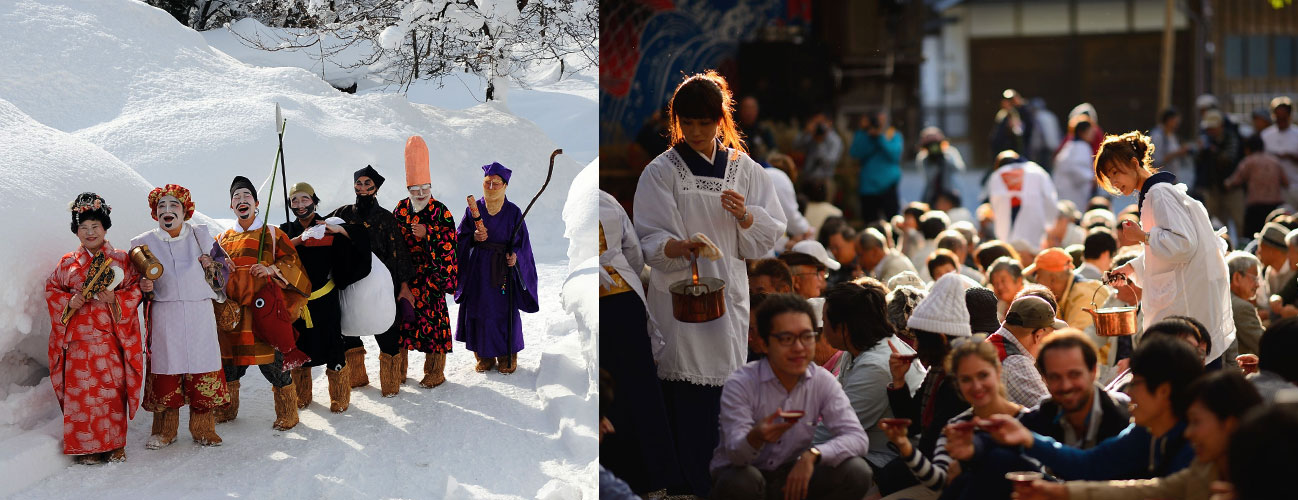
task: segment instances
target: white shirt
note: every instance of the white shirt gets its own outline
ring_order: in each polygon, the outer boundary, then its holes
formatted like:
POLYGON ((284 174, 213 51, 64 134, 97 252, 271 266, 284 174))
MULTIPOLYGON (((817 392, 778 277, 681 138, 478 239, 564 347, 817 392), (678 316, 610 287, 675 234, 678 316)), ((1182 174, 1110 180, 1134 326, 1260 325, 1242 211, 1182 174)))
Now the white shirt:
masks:
POLYGON ((1134 282, 1143 289, 1141 310, 1144 314, 1143 331, 1154 323, 1173 315, 1183 315, 1195 318, 1205 325, 1211 336, 1211 349, 1205 360, 1209 362, 1219 357, 1234 340, 1236 334, 1229 288, 1229 275, 1224 261, 1225 241, 1215 235, 1203 204, 1186 195, 1187 187, 1183 184, 1162 183, 1153 186, 1148 192, 1141 207, 1141 229, 1149 233, 1148 243, 1142 245, 1144 252, 1132 262, 1134 282))
POLYGON ((599 257, 601 267, 612 267, 644 302, 645 297, 640 276, 644 263, 638 236, 632 223, 621 205, 612 195, 599 190, 599 220, 604 233, 607 249, 599 257))
MULTIPOLYGON (((635 227, 646 262, 651 268, 646 301, 649 314, 655 326, 652 331, 660 346, 655 353, 659 378, 666 380, 685 381, 702 385, 723 386, 728 375, 746 361, 749 302, 745 258, 759 258, 772 248, 778 236, 785 232, 786 220, 769 176, 746 154, 736 151, 727 164, 723 178, 695 177, 675 149, 669 149, 650 162, 639 179, 634 201, 635 227), (668 258, 663 251, 670 239, 686 240, 696 233, 704 233, 718 248, 724 257, 716 261, 699 259, 698 269, 701 276, 719 278, 726 283, 726 312, 721 318, 704 323, 681 323, 673 317, 669 285, 692 276, 688 258, 668 258), (743 230, 733 215, 723 209, 719 196, 724 189, 733 189, 744 195, 754 224, 743 230)), ((730 155, 733 150, 721 149, 715 153, 730 155)))
POLYGON ((990 202, 994 215, 994 233, 997 239, 1011 243, 1022 241, 1035 247, 1042 242, 1044 234, 1057 218, 1057 192, 1049 174, 1037 164, 1029 161, 1008 164, 995 171, 988 179, 987 188, 990 202), (1011 224, 1012 200, 1015 196, 1021 200, 1019 216, 1011 224))
POLYGON ((151 322, 148 329, 151 372, 159 374, 192 374, 213 372, 221 369, 221 357, 212 300, 218 297, 206 280, 204 272, 198 260, 199 256, 208 254, 216 243, 207 226, 184 222, 180 233, 173 238, 158 227, 132 238, 131 248, 145 244, 164 267, 163 274, 155 282, 154 299, 149 308, 151 322))
POLYGON ((1092 161, 1093 153, 1089 144, 1080 140, 1073 140, 1066 143, 1054 158, 1054 168, 1053 179, 1058 198, 1070 200, 1080 209, 1088 206, 1094 184, 1092 161))
MULTIPOLYGON (((1282 132, 1276 125, 1269 126, 1260 133, 1264 145, 1265 152, 1276 155, 1284 153, 1298 154, 1298 129, 1291 125, 1282 132)), ((1288 179, 1298 179, 1298 164, 1283 158, 1277 158, 1280 162, 1288 179)))
MULTIPOLYGON (((776 168, 762 168, 771 180, 787 222, 786 233, 790 235, 803 235, 811 229, 811 225, 808 221, 798 210, 795 189, 793 183, 786 173, 776 168)), ((775 248, 784 248, 783 244, 788 239, 783 233, 767 256, 774 256, 775 248)))

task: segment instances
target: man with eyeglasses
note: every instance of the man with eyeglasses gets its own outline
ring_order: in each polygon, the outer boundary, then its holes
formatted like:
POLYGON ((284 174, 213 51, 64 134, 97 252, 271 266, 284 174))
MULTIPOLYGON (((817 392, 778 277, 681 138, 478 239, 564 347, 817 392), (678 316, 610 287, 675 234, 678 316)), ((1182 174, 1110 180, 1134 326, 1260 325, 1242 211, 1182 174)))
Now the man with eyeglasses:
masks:
MULTIPOLYGON (((823 290, 827 285, 829 266, 821 260, 810 254, 795 250, 780 254, 778 258, 789 266, 793 279, 793 286, 794 292, 806 299, 820 297, 823 290)), ((821 253, 827 253, 816 241, 808 241, 820 248, 821 253)), ((826 256, 826 260, 833 261, 826 256)), ((834 262, 836 268, 838 263, 834 262)))
POLYGON ((780 491, 786 500, 801 500, 807 498, 853 500, 862 498, 872 485, 872 471, 862 457, 868 452, 868 439, 845 394, 833 375, 811 362, 818 336, 813 327, 813 311, 805 299, 793 294, 774 294, 767 297, 756 313, 758 333, 767 353, 767 358, 745 364, 728 377, 721 395, 720 438, 710 466, 713 478, 712 499, 770 498, 766 491, 780 491), (823 425, 832 437, 819 445, 811 446, 817 423, 823 425))
POLYGON ((1230 288, 1234 322, 1236 326, 1239 354, 1256 354, 1263 331, 1262 323, 1253 302, 1260 285, 1259 273, 1260 261, 1255 255, 1243 251, 1234 251, 1226 256, 1227 268, 1230 274, 1230 288))
MULTIPOLYGON (((416 275, 400 224, 392 213, 378 204, 377 194, 385 179, 371 165, 354 172, 354 189, 357 203, 339 207, 329 216, 342 218, 346 223, 363 225, 368 231, 371 250, 386 267, 391 274, 396 295, 392 300, 404 299, 413 304, 415 300, 408 284, 416 275)), ((406 373, 405 351, 400 344, 400 309, 394 316, 394 322, 388 330, 374 337, 381 351, 379 372, 382 397, 393 397, 398 393, 400 384, 404 382, 406 373)), ((364 368, 365 351, 360 337, 348 336, 344 339, 347 347, 346 364, 351 366, 351 387, 362 387, 369 384, 368 374, 364 368)))

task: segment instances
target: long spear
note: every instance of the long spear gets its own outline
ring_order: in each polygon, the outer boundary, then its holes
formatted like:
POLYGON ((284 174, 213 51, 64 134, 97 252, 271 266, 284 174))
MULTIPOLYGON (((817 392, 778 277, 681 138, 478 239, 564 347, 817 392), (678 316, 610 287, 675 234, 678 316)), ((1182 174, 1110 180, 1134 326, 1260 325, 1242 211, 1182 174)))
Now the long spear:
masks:
POLYGON ((279 144, 277 159, 280 168, 282 188, 284 199, 285 221, 290 221, 290 202, 286 182, 286 175, 283 151, 283 135, 285 122, 282 117, 280 106, 276 102, 275 109, 275 120, 279 144))

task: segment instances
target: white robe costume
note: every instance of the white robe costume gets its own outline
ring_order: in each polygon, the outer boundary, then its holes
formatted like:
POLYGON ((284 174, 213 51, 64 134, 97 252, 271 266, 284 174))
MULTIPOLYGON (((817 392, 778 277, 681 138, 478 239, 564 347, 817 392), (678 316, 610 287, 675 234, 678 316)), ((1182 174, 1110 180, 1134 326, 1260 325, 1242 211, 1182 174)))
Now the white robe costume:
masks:
MULTIPOLYGON (((678 148, 669 149, 650 162, 639 179, 634 201, 635 230, 639 235, 645 262, 651 267, 648 286, 647 306, 652 325, 658 374, 661 380, 684 381, 701 385, 722 386, 728 376, 746 361, 749 318, 749 302, 745 258, 761 258, 772 250, 778 237, 785 232, 786 219, 770 178, 747 154, 718 146, 712 159, 699 158, 708 163, 725 161, 723 177, 696 176, 687 165, 678 148), (663 252, 670 239, 685 240, 701 232, 721 251, 722 258, 716 261, 700 258, 697 263, 700 277, 719 278, 725 282, 725 314, 718 319, 703 323, 682 323, 673 317, 671 284, 692 277, 689 258, 668 258, 663 252), (744 196, 747 210, 753 218, 752 226, 742 229, 737 219, 723 208, 720 198, 725 189, 735 190, 744 196)), ((702 155, 687 149, 686 154, 702 155)))

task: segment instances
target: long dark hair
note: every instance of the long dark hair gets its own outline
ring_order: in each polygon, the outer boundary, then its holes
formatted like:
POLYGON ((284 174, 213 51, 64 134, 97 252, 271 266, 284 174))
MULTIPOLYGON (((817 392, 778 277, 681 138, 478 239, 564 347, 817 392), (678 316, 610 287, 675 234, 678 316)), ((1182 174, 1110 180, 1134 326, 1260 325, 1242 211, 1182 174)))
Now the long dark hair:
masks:
POLYGON ((864 278, 856 282, 840 283, 828 289, 825 293, 826 310, 824 319, 826 324, 840 325, 847 330, 846 340, 854 348, 863 351, 871 349, 881 341, 893 335, 895 331, 888 319, 885 287, 879 282, 871 278, 864 278))
POLYGON ((720 122, 719 135, 724 146, 743 151, 747 151, 733 118, 734 106, 733 95, 725 78, 714 70, 709 70, 688 77, 677 87, 669 103, 668 109, 670 142, 673 146, 685 140, 679 122, 680 118, 716 120, 720 122))

